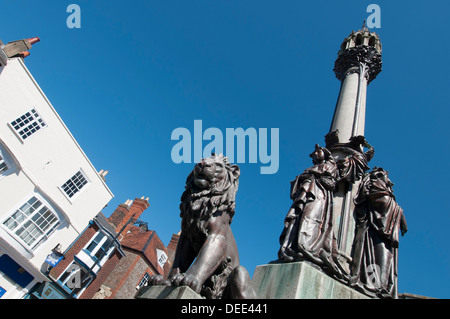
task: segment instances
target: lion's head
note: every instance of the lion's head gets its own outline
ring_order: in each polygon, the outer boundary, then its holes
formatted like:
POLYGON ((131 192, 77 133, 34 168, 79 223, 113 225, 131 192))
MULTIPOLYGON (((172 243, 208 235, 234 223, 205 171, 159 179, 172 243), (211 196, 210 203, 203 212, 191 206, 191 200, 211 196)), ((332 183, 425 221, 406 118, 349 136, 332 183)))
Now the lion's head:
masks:
MULTIPOLYGON (((207 220, 218 210, 228 213, 232 219, 235 212, 235 198, 239 183, 240 171, 238 165, 231 165, 226 157, 221 154, 218 155, 212 154, 212 156, 201 160, 194 168, 187 178, 186 183, 185 190, 181 198, 180 210, 182 218, 207 220)), ((189 224, 193 223, 190 220, 189 224)))

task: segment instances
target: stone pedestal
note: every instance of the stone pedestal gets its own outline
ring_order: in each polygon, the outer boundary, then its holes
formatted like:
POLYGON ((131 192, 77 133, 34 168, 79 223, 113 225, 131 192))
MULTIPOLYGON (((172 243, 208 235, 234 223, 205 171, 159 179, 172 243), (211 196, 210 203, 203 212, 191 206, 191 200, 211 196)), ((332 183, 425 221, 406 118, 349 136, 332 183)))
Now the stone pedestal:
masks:
POLYGON ((138 292, 135 297, 137 299, 203 299, 205 298, 195 292, 190 288, 186 286, 177 287, 167 286, 148 286, 141 288, 138 292))
POLYGON ((295 262, 291 263, 270 264, 257 266, 253 275, 252 284, 256 291, 258 298, 263 299, 370 299, 370 298, 333 279, 306 262, 295 262))

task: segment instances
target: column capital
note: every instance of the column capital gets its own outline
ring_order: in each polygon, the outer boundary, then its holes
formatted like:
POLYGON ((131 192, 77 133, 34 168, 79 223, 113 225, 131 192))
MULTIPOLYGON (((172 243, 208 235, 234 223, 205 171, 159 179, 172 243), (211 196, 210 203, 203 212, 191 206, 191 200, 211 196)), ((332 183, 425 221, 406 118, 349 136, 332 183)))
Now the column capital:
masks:
POLYGON ((337 78, 342 82, 348 74, 355 72, 362 72, 369 84, 381 71, 382 66, 381 53, 375 48, 370 46, 361 45, 352 47, 339 52, 338 57, 335 62, 334 71, 337 78))

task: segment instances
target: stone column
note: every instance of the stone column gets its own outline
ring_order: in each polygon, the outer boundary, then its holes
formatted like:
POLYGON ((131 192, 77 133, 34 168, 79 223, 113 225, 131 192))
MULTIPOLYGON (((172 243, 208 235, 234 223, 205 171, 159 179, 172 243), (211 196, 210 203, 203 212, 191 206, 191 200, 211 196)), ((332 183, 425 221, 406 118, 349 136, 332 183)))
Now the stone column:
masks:
MULTIPOLYGON (((327 142, 327 146, 337 162, 356 156, 364 156, 363 149, 364 143, 358 144, 352 138, 359 136, 364 136, 367 86, 378 74, 381 70, 381 45, 378 35, 370 32, 366 27, 353 33, 342 43, 334 69, 336 76, 341 82, 340 91, 329 133, 335 137, 327 142)), ((361 176, 347 176, 339 181, 334 194, 334 202, 336 233, 341 254, 347 261, 347 267, 351 261, 351 249, 354 236, 355 221, 353 216, 354 208, 353 200, 357 191, 361 176)), ((362 165, 359 171, 363 173, 368 167, 362 165)))
POLYGON ((348 142, 351 136, 364 135, 366 98, 367 80, 364 76, 360 76, 362 70, 355 67, 350 70, 343 80, 340 91, 333 120, 331 126, 330 131, 339 130, 339 138, 341 142, 348 142))

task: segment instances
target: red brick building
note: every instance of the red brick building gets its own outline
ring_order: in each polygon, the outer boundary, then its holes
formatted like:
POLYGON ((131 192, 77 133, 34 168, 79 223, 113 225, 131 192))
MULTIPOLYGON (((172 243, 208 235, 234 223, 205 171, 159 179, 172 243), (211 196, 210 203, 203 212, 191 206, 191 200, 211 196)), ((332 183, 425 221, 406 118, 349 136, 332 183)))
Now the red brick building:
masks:
POLYGON ((48 277, 53 281, 44 283, 32 293, 32 298, 66 298, 89 299, 132 299, 140 287, 146 284, 150 276, 158 274, 166 276, 170 270, 179 235, 173 235, 167 249, 154 230, 148 230, 146 223, 141 222, 139 218, 149 206, 148 199, 142 197, 119 205, 108 219, 101 212, 94 218, 82 233, 63 254, 63 258, 48 272, 48 277))
POLYGON ((173 234, 171 240, 167 246, 168 253, 169 257, 169 260, 173 263, 174 258, 176 250, 177 245, 180 237, 181 231, 176 234, 173 234))
POLYGON ((124 204, 120 204, 108 219, 111 225, 115 226, 116 233, 122 230, 120 237, 121 246, 126 255, 119 262, 111 272, 107 279, 102 284, 98 293, 94 298, 123 299, 129 299, 134 298, 138 288, 146 284, 149 277, 156 274, 167 275, 170 270, 172 262, 169 257, 169 252, 158 236, 155 231, 149 230, 145 224, 137 226, 132 223, 126 224, 131 219, 138 220, 141 215, 149 206, 148 200, 143 198, 136 198, 133 202, 128 201, 124 204))
POLYGON ((109 223, 103 214, 99 213, 77 239, 73 243, 64 254, 64 258, 54 267, 49 271, 49 277, 70 297, 81 299, 91 299, 111 272, 125 255, 117 238, 117 234, 114 229, 109 223))

